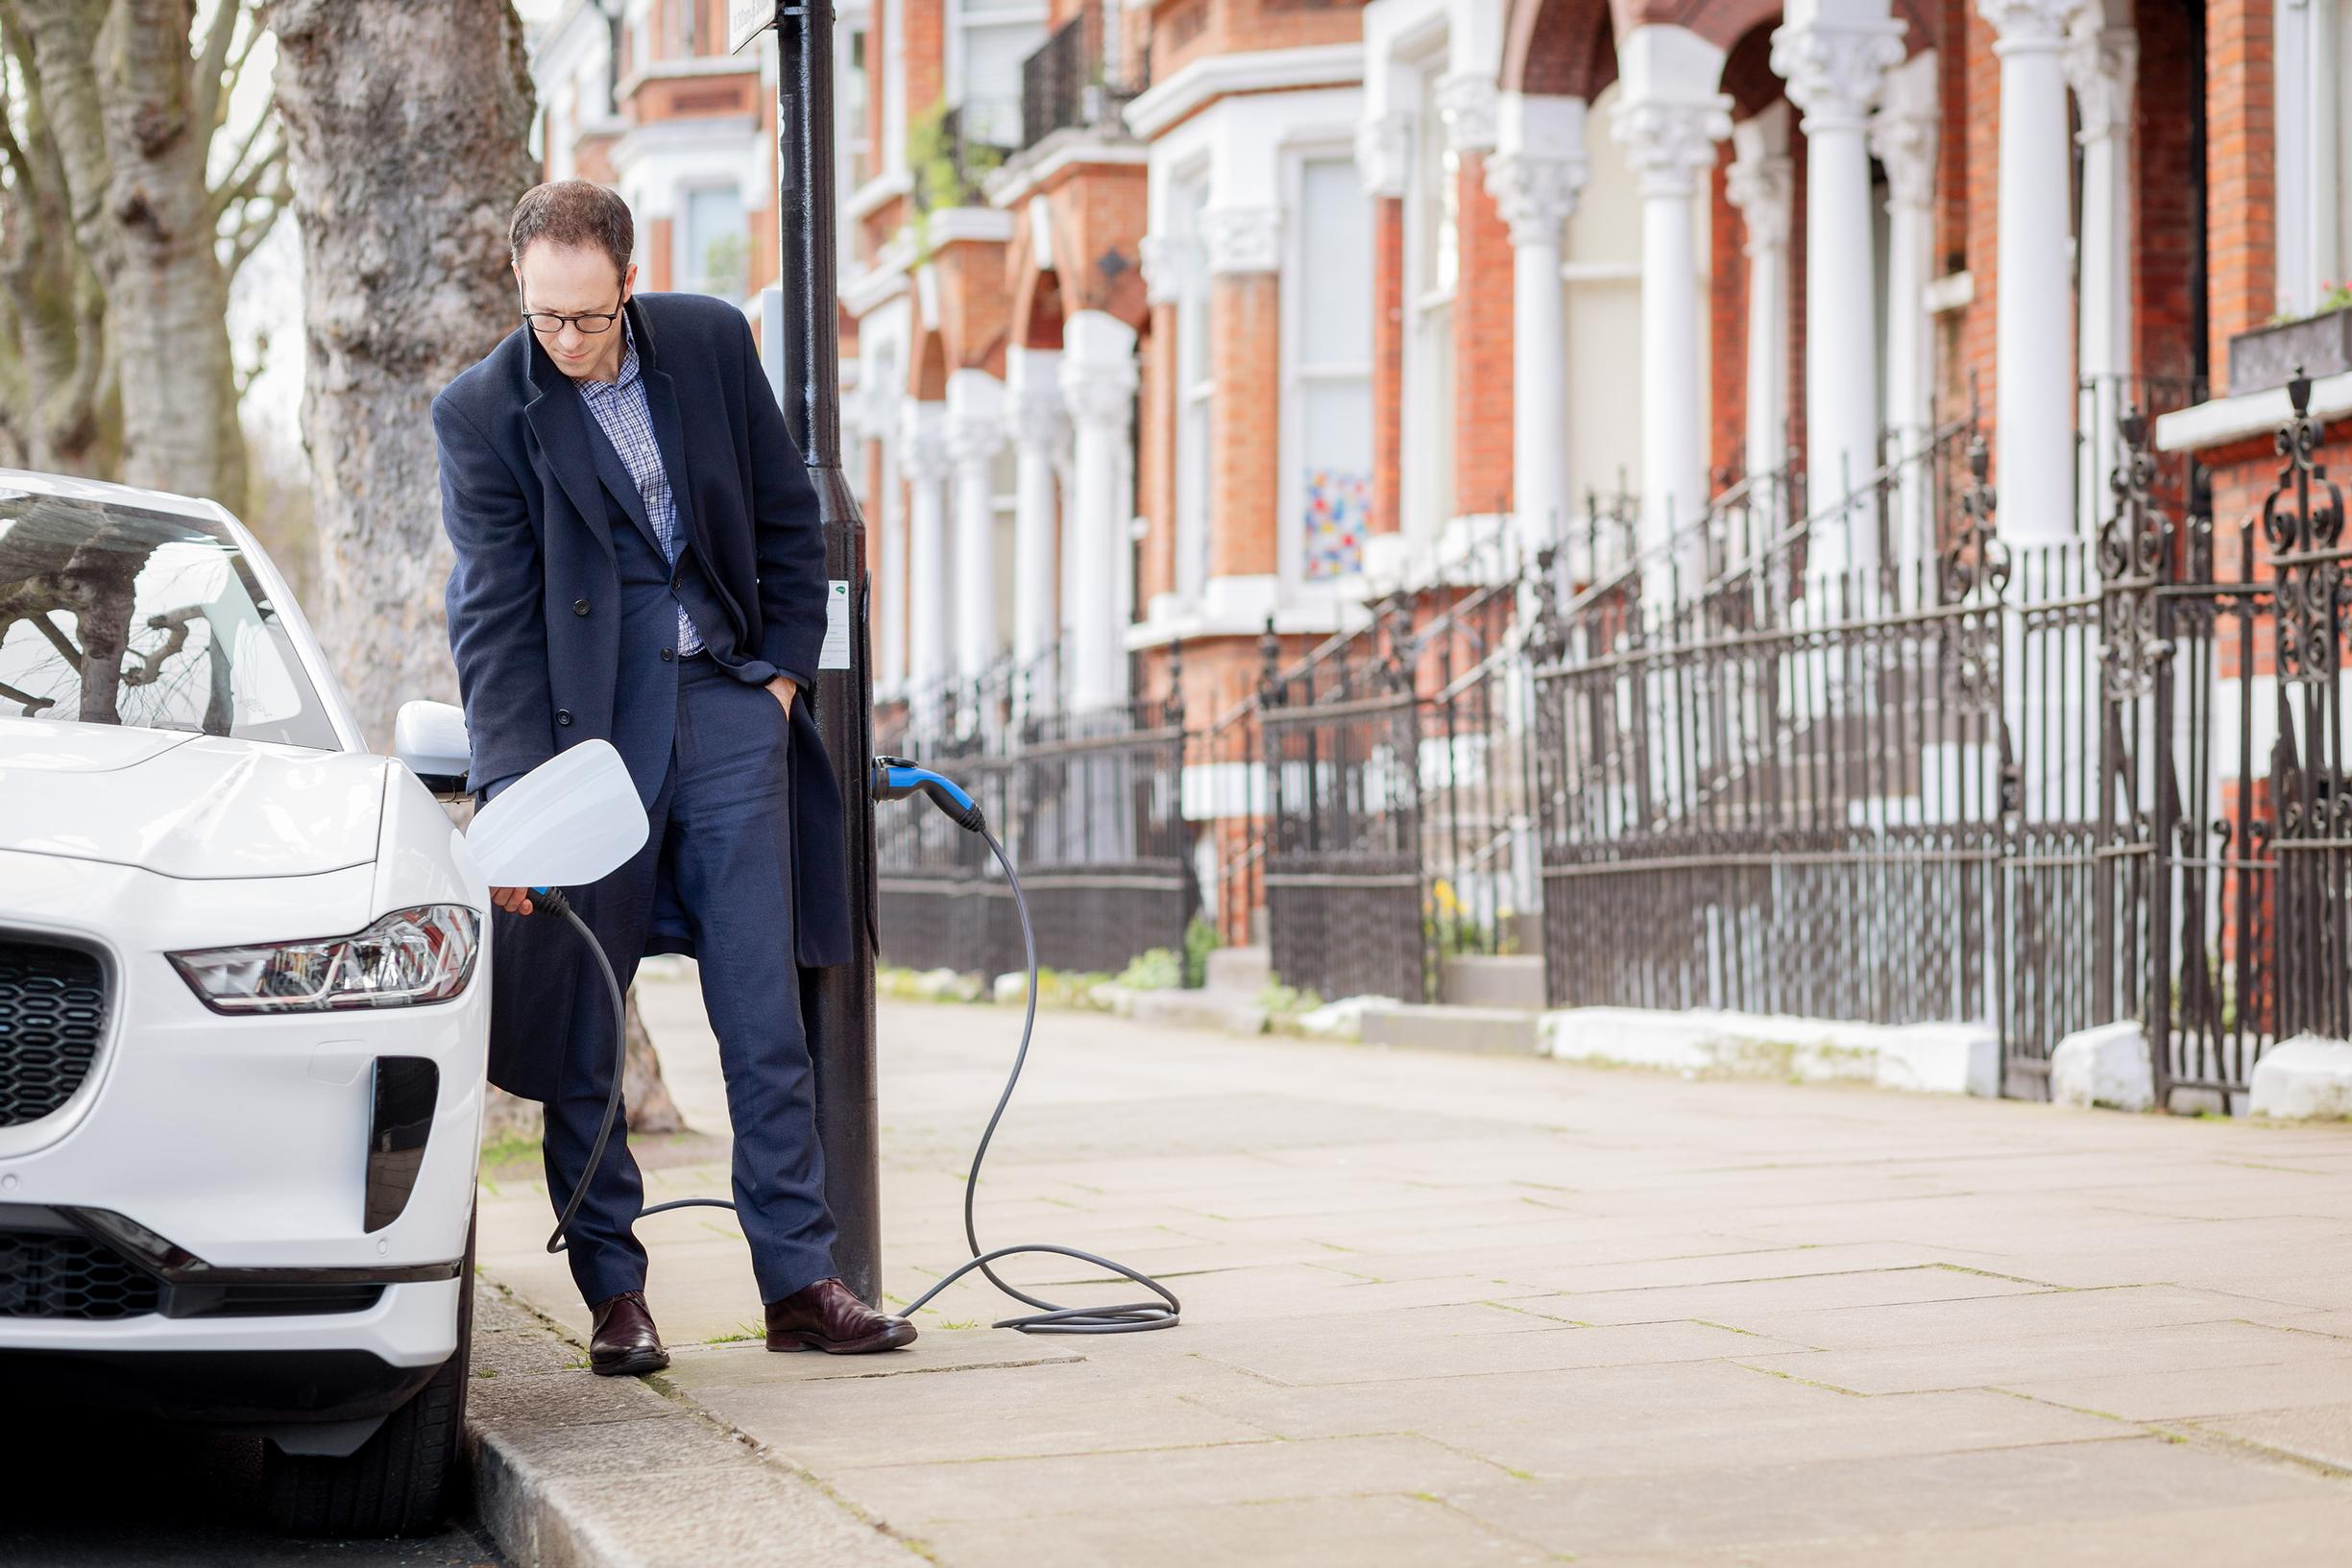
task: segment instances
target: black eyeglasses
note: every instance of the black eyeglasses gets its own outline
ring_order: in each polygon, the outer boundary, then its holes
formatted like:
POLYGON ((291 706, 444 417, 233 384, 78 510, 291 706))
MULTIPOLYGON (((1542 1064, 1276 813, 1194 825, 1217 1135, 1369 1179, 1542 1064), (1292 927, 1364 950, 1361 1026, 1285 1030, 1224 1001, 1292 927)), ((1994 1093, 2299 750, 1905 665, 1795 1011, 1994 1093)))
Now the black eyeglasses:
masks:
POLYGON ((569 324, 584 334, 598 334, 609 330, 621 314, 619 308, 611 311, 566 314, 542 311, 523 311, 522 318, 539 335, 554 335, 569 324))

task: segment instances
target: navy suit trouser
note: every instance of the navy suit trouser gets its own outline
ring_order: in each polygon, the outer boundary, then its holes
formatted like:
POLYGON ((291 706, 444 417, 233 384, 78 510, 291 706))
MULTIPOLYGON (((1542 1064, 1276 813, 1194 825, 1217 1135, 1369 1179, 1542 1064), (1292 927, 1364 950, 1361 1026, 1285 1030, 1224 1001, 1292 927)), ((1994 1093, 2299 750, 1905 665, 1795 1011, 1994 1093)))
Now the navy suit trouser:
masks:
MULTIPOLYGON (((679 664, 676 723, 668 770, 651 802, 648 844, 627 864, 594 886, 567 893, 599 940, 625 990, 658 909, 682 915, 696 954, 708 1016, 717 1040, 733 1128, 733 1194, 763 1301, 775 1301, 833 1273, 834 1222, 825 1202, 823 1160, 815 1130, 812 1066, 802 1017, 793 939, 787 754, 789 729, 783 707, 768 690, 738 680, 705 656, 679 664)), ((547 1103, 544 1155, 551 1195, 560 1209, 585 1166, 603 1118, 616 1054, 609 999, 597 966, 583 961, 562 1092, 547 1103)), ((622 1129, 615 1130, 570 1231, 568 1260, 583 1297, 591 1305, 645 1284, 646 1253, 632 1233, 643 1205, 643 1182, 622 1129)))

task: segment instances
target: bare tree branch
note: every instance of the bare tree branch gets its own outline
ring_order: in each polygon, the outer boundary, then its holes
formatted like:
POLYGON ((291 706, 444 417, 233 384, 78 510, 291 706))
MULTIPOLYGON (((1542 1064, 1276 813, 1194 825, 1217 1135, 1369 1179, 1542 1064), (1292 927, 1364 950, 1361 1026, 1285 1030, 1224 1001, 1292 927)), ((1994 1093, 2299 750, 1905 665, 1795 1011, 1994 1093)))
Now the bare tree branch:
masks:
POLYGON ((227 111, 229 95, 224 83, 231 43, 247 12, 246 0, 219 0, 210 30, 190 63, 190 102, 193 123, 203 128, 206 137, 221 127, 227 111))
POLYGON ((290 182, 281 169, 269 189, 257 192, 244 203, 239 213, 239 221, 230 236, 230 250, 223 264, 226 276, 232 282, 238 272, 275 227, 291 198, 290 182))
POLYGON ((254 177, 274 158, 283 156, 283 137, 274 139, 270 148, 255 157, 255 148, 275 125, 275 115, 266 113, 257 117, 239 145, 225 176, 210 197, 215 217, 251 189, 254 177))
POLYGON ((251 11, 252 22, 229 61, 225 81, 221 90, 216 125, 224 123, 247 63, 266 31, 258 11, 251 11))

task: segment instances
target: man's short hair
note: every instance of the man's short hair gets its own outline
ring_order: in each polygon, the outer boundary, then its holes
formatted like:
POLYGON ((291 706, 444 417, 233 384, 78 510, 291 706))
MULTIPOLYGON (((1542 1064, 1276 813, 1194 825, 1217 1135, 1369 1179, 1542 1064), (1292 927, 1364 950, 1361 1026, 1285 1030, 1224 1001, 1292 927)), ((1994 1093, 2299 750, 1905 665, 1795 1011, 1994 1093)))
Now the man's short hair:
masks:
POLYGON ((573 248, 600 251, 611 258, 618 275, 625 275, 634 248, 634 224, 628 205, 617 192, 589 181, 574 179, 541 183, 527 191, 516 205, 510 223, 511 256, 517 266, 531 243, 542 240, 573 248))

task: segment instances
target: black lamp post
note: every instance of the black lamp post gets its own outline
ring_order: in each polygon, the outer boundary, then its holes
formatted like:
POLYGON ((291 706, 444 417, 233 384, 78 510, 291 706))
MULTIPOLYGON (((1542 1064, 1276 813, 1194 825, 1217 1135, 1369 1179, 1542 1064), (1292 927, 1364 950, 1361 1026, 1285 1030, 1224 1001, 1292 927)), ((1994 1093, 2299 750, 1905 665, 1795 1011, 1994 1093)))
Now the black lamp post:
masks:
POLYGON ((848 585, 847 667, 820 669, 815 696, 820 730, 843 791, 853 957, 847 964, 805 973, 802 999, 814 1061, 818 1129, 827 1166, 827 1197, 839 1230, 836 1260, 844 1282, 870 1305, 880 1303, 879 1196, 874 1002, 875 856, 872 804, 865 784, 873 749, 863 522, 840 466, 833 55, 834 17, 830 0, 802 5, 764 0, 730 0, 730 43, 736 49, 771 25, 778 38, 778 157, 784 413, 818 496, 829 579, 848 585))

